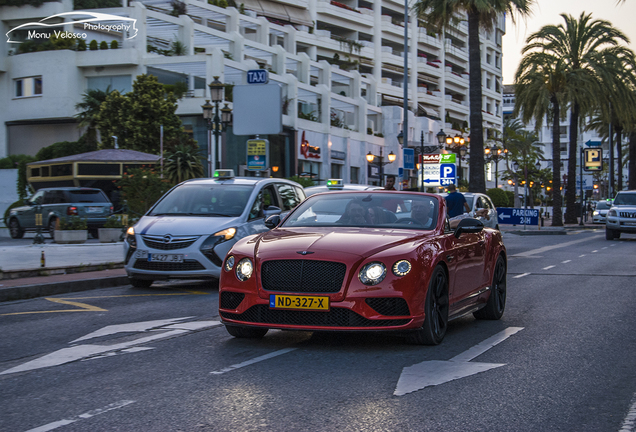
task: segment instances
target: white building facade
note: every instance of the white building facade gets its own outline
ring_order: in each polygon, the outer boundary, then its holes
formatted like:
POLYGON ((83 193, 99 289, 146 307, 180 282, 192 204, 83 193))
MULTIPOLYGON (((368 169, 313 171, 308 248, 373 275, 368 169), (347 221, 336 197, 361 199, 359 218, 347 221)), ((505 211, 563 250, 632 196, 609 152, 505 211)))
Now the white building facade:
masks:
MULTIPOLYGON (((281 135, 268 137, 272 146, 270 175, 285 177, 302 173, 313 174, 313 179, 342 178, 345 183, 379 183, 378 172, 367 165, 365 154, 388 155, 391 151, 398 156, 396 162, 384 166, 384 174, 396 174, 403 165, 402 149, 397 140, 404 122, 404 3, 388 0, 275 0, 246 0, 236 7, 218 7, 199 0, 184 0, 185 14, 174 13, 170 1, 153 0, 125 3, 122 7, 90 11, 115 15, 135 22, 136 33, 88 30, 70 17, 57 17, 57 29, 87 34, 86 43, 117 40, 118 49, 77 51, 69 49, 18 53, 18 44, 0 44, 0 158, 12 154, 34 154, 41 148, 58 141, 75 141, 81 134, 74 116, 85 91, 93 89, 129 91, 137 74, 155 74, 163 84, 187 83, 188 93, 179 102, 177 113, 205 153, 208 148, 208 133, 201 107, 210 96, 208 85, 216 77, 225 84, 246 85, 247 71, 261 68, 269 70, 269 82, 281 86, 283 109, 281 135), (182 49, 181 55, 165 55, 177 40, 182 49), (311 153, 302 150, 303 142, 318 150, 311 153)), ((437 145, 436 135, 442 128, 447 135, 467 134, 469 116, 467 23, 463 21, 439 35, 426 28, 426 24, 410 15, 408 30, 408 146, 419 147, 423 135, 425 145, 437 145)), ((492 33, 482 32, 482 57, 484 130, 501 128, 503 115, 501 75, 501 38, 505 31, 503 16, 492 33)), ((0 30, 5 34, 19 25, 72 11, 72 0, 64 0, 35 7, 0 7, 0 30)), ((244 171, 244 141, 250 137, 233 135, 231 126, 222 136, 221 166, 244 171)), ((417 186, 416 170, 404 172, 407 187, 417 186)), ((461 178, 468 178, 466 162, 461 178)))

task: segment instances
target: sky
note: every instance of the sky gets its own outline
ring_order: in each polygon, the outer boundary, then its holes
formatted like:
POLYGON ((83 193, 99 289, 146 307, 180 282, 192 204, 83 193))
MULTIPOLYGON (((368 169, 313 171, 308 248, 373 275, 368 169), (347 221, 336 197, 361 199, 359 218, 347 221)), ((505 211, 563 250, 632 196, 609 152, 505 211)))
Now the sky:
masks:
POLYGON ((629 47, 636 52, 636 0, 626 0, 618 5, 615 0, 535 0, 531 16, 525 19, 517 17, 514 25, 508 16, 506 24, 506 33, 503 39, 503 85, 513 84, 515 72, 521 58, 521 50, 525 45, 527 37, 546 25, 556 25, 565 23, 560 13, 565 13, 571 15, 577 19, 582 12, 591 13, 593 19, 602 19, 608 21, 616 28, 622 31, 630 40, 629 47))

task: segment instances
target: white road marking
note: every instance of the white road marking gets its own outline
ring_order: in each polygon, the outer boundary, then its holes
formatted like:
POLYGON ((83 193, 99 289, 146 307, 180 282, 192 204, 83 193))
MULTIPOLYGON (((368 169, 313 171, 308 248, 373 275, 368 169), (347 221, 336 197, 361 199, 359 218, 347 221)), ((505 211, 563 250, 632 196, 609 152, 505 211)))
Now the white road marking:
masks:
POLYGON ((61 420, 54 422, 32 429, 31 429, 26 432, 47 432, 83 419, 87 419, 100 414, 116 409, 122 408, 126 406, 135 402, 130 400, 124 400, 119 402, 114 403, 102 408, 90 411, 86 413, 78 415, 77 418, 61 420))
POLYGON ((586 238, 558 244, 550 246, 547 246, 540 248, 513 255, 513 256, 518 257, 526 257, 538 254, 555 249, 566 247, 583 242, 592 240, 603 237, 599 235, 597 236, 593 236, 586 238))
POLYGON ((636 393, 633 398, 634 402, 631 406, 624 420, 619 432, 632 432, 635 430, 636 422, 636 393))
POLYGON ((584 257, 587 255, 583 254, 578 257, 584 257))
POLYGON ((4 371, 0 375, 26 371, 60 365, 75 361, 96 357, 102 358, 112 356, 119 352, 131 353, 151 349, 147 347, 138 347, 151 342, 186 334, 192 331, 220 326, 220 321, 196 321, 185 323, 174 324, 174 320, 181 320, 187 318, 178 318, 169 320, 151 321, 113 326, 107 326, 88 335, 75 340, 74 342, 81 340, 123 332, 131 332, 138 331, 141 336, 146 330, 152 329, 146 336, 120 343, 99 345, 95 344, 78 345, 62 349, 4 371), (162 323, 164 327, 158 327, 158 323, 162 323))
POLYGON ((525 273, 512 277, 515 278, 519 278, 532 274, 530 273, 525 273))
POLYGON ((400 396, 431 386, 438 385, 506 365, 505 364, 469 362, 524 328, 510 327, 500 332, 447 361, 425 361, 403 369, 393 395, 400 396))
POLYGON ((555 267, 555 265, 551 265, 551 266, 544 267, 543 270, 547 270, 555 267))
POLYGON ((571 260, 566 260, 561 262, 563 263, 563 264, 571 262, 571 260))
POLYGON ((594 250, 590 253, 597 253, 598 251, 599 250, 594 250))
POLYGON ((98 337, 106 336, 118 333, 127 332, 143 332, 153 328, 163 327, 176 322, 186 320, 194 317, 182 317, 184 318, 179 318, 163 320, 158 320, 123 324, 107 326, 89 334, 79 338, 69 343, 74 343, 85 340, 98 337))
POLYGON ((602 249, 607 249, 607 247, 603 247, 602 249))
POLYGON ((280 350, 261 356, 257 357, 253 359, 227 367, 218 371, 209 372, 212 374, 218 375, 235 370, 236 369, 251 365, 265 360, 285 354, 292 351, 296 350, 298 348, 288 348, 280 350))

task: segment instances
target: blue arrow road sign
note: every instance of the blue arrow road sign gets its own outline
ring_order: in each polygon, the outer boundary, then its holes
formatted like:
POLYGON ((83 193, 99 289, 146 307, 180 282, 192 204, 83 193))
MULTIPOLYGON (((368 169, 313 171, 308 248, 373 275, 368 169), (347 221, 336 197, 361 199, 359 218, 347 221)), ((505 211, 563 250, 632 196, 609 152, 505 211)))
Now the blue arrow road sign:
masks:
POLYGON ((498 217, 498 224, 505 224, 528 225, 538 225, 539 215, 539 209, 507 208, 497 207, 498 217))
POLYGON ((587 140, 589 141, 585 142, 585 145, 589 147, 598 147, 602 145, 602 143, 601 141, 597 141, 587 140))

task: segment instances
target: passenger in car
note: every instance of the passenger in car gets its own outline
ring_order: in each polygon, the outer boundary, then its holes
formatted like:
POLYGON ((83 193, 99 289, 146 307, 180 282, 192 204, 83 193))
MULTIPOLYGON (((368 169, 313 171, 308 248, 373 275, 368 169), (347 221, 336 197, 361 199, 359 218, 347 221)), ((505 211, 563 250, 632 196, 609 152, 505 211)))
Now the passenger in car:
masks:
POLYGON ((343 224, 352 225, 363 226, 367 224, 367 220, 365 216, 366 211, 362 204, 355 200, 351 200, 347 205, 344 213, 336 223, 343 224))

